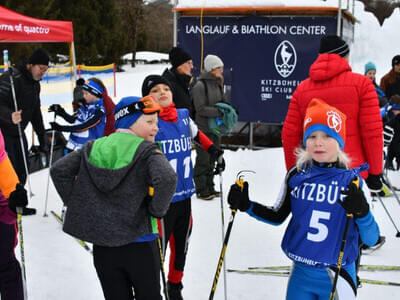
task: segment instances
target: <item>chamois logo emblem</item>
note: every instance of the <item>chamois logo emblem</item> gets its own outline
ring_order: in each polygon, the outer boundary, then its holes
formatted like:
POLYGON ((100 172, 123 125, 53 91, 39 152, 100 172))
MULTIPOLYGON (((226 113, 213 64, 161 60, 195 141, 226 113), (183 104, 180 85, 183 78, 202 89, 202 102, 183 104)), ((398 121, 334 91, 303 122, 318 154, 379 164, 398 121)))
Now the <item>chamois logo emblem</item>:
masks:
POLYGON ((293 45, 287 40, 285 40, 280 43, 276 49, 274 57, 274 61, 275 67, 277 71, 283 78, 287 78, 294 70, 296 66, 297 62, 297 56, 296 51, 293 45))
POLYGON ((340 116, 337 112, 333 111, 328 111, 327 114, 327 123, 329 127, 336 131, 336 133, 339 133, 341 131, 342 125, 342 120, 340 116))

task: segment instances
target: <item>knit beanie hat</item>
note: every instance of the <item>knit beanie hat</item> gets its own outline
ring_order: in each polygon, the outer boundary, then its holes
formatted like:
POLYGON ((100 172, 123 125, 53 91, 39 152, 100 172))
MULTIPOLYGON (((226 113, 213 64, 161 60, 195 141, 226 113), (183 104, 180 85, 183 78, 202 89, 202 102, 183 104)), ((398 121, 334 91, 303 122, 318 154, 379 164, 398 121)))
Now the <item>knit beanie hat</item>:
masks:
POLYGON ((303 142, 304 146, 308 137, 315 131, 320 130, 324 132, 335 139, 336 139, 341 149, 343 149, 345 144, 346 134, 346 115, 336 108, 329 105, 322 100, 314 98, 310 102, 307 108, 306 113, 304 120, 303 129, 304 135, 303 142))
POLYGON ((365 66, 365 71, 364 75, 365 74, 370 70, 375 70, 376 72, 376 67, 374 63, 370 62, 368 62, 365 66))
POLYGON ((177 47, 174 47, 170 50, 169 55, 169 59, 172 66, 174 70, 182 64, 189 60, 192 60, 192 58, 189 53, 188 53, 181 48, 177 47))
POLYGON ((142 114, 151 114, 156 112, 160 112, 163 110, 160 106, 151 96, 147 96, 142 98, 133 96, 123 97, 115 107, 114 109, 115 123, 114 125, 116 129, 120 128, 124 128, 126 129, 133 125, 142 114))
POLYGON ((392 60, 392 66, 393 68, 396 64, 400 64, 400 55, 397 55, 393 57, 392 60))
POLYGON ((205 59, 204 60, 204 68, 205 72, 210 72, 215 69, 224 66, 223 62, 218 56, 214 55, 207 55, 205 59))
POLYGON ((34 50, 31 55, 28 59, 28 64, 37 65, 49 65, 49 56, 46 50, 42 48, 38 48, 34 50))
POLYGON ((143 97, 149 95, 151 89, 155 86, 159 84, 164 84, 170 87, 171 91, 172 89, 171 83, 168 80, 163 77, 159 75, 148 75, 144 80, 142 86, 142 95, 143 97))
POLYGON ((82 87, 84 91, 85 90, 92 94, 93 95, 98 98, 102 98, 103 89, 100 85, 95 82, 91 80, 87 80, 83 83, 82 87))
POLYGON ((327 35, 321 38, 319 52, 321 54, 328 53, 332 53, 340 55, 341 57, 345 57, 348 54, 350 50, 348 45, 344 40, 339 37, 335 35, 327 35))

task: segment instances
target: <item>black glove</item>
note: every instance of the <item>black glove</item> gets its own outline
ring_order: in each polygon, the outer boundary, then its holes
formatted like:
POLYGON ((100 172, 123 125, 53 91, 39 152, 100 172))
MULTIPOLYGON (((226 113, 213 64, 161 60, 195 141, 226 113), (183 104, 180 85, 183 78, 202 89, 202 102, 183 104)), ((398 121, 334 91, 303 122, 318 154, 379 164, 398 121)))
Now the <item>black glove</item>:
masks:
POLYGON ((60 106, 62 105, 57 104, 53 104, 48 108, 48 112, 55 112, 56 115, 60 115, 66 111, 60 106))
POLYGON ((394 134, 394 128, 388 125, 385 125, 383 130, 383 134, 384 146, 387 146, 392 142, 394 134))
POLYGON ((368 174, 370 175, 365 180, 367 185, 371 192, 375 192, 377 193, 381 191, 382 189, 382 185, 381 176, 379 175, 368 174))
POLYGON ((225 170, 225 162, 223 156, 224 151, 220 149, 213 145, 211 145, 208 150, 208 152, 210 155, 210 163, 213 164, 217 163, 216 164, 214 172, 214 174, 219 174, 225 170))
POLYGON ((352 181, 349 185, 347 190, 341 191, 342 194, 346 195, 343 201, 338 201, 341 205, 347 212, 352 214, 356 218, 361 218, 367 215, 369 211, 369 206, 362 190, 355 184, 352 181))
POLYGON ((17 206, 22 208, 27 206, 28 204, 27 193, 23 186, 19 183, 18 183, 15 190, 11 193, 8 200, 9 200, 9 207, 14 213, 18 213, 16 211, 17 206))
POLYGON ((50 122, 51 129, 57 131, 62 131, 62 126, 55 122, 50 122))
POLYGON ((249 199, 248 192, 248 182, 244 182, 243 191, 242 190, 240 186, 236 184, 233 184, 230 189, 228 196, 228 202, 230 206, 231 209, 238 209, 241 211, 247 211, 249 208, 251 203, 249 199))

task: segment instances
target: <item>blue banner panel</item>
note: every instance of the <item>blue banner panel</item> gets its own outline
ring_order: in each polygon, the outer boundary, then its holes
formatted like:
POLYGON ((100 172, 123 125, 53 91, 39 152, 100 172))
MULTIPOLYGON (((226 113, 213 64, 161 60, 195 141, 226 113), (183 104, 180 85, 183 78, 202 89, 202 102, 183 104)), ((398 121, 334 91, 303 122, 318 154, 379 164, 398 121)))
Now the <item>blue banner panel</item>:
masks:
MULTIPOLYGON (((208 54, 218 55, 224 61, 224 75, 231 86, 231 101, 238 108, 240 121, 278 124, 283 123, 291 96, 298 84, 308 76, 309 67, 318 55, 319 41, 323 35, 336 33, 336 17, 328 16, 320 16, 316 17, 308 16, 231 16, 225 17, 205 16, 202 21, 203 27, 204 57, 208 54)), ((180 16, 178 20, 178 46, 182 47, 192 55, 198 74, 200 67, 200 61, 202 45, 201 36, 200 18, 196 16, 180 16)))

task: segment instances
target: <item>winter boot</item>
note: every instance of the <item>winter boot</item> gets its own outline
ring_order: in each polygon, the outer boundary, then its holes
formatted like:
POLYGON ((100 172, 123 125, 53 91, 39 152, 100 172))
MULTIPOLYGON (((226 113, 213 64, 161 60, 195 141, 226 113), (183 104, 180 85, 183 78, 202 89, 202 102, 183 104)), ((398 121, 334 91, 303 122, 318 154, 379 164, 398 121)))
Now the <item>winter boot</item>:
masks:
POLYGON ((176 284, 172 283, 169 280, 167 284, 168 290, 168 295, 170 300, 183 300, 183 298, 181 292, 183 286, 181 282, 176 284))

